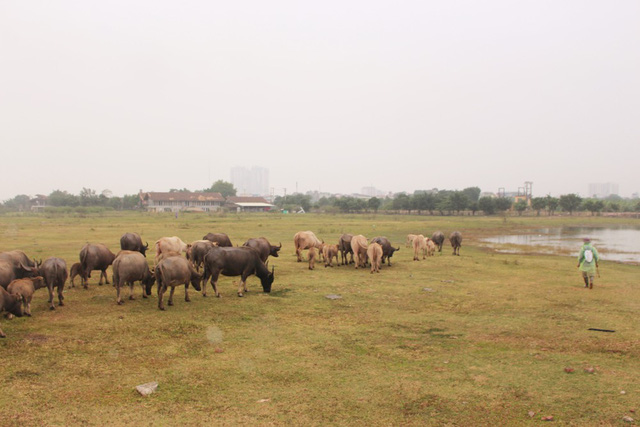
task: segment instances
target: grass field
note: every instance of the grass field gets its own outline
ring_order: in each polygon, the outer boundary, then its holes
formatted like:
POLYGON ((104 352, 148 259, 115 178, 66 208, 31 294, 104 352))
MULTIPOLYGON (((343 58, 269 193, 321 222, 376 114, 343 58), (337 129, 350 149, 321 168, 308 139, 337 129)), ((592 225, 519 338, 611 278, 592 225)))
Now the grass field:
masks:
POLYGON ((279 215, 275 214, 211 216, 199 213, 179 216, 115 213, 88 217, 0 216, 0 250, 22 249, 32 257, 62 256, 71 266, 84 242, 103 242, 116 253, 122 233, 135 230, 152 245, 158 237, 176 235, 189 242, 209 232, 227 232, 235 245, 260 235, 283 245, 280 257, 271 260, 276 276, 271 294, 263 294, 257 277, 248 279, 249 292, 243 299, 236 296, 235 278, 220 278, 221 298, 203 298, 191 289, 191 303, 184 302, 182 287, 176 291, 175 305, 159 312, 155 289, 150 299, 142 299, 140 286, 135 287, 136 299, 116 306, 113 286, 98 286, 95 273, 87 290, 66 287, 65 306, 49 312, 46 290, 37 291, 32 304, 33 318, 0 319, 7 338, 0 341, 2 383, 0 395, 0 425, 137 425, 529 425, 551 415, 561 425, 624 425, 623 417, 640 418, 633 410, 640 411, 640 267, 602 261, 594 290, 584 290, 574 257, 495 254, 479 245, 479 237, 544 226, 579 225, 606 225, 615 219, 554 217, 528 218, 279 215), (312 230, 323 240, 334 243, 344 231, 371 237, 383 235, 402 248, 378 275, 345 266, 308 271, 306 263, 296 263, 292 237, 299 230, 312 230), (442 254, 416 263, 403 243, 407 233, 429 234, 438 229, 446 234, 458 228, 464 236, 461 257, 453 257, 447 245, 442 254), (152 381, 160 383, 156 393, 142 398, 134 386, 152 381), (587 328, 612 329, 615 333, 593 332, 587 328), (339 294, 342 299, 330 300, 328 294, 339 294))

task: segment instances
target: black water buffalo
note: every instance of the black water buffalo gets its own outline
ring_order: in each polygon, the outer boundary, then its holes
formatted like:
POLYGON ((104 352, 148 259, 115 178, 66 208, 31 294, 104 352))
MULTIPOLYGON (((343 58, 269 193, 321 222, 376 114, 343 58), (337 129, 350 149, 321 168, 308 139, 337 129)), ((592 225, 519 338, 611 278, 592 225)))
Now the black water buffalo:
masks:
POLYGON ((84 288, 88 290, 88 278, 90 278, 92 270, 100 270, 101 273, 99 281, 99 285, 102 285, 102 278, 104 277, 106 285, 110 283, 108 280, 106 273, 106 269, 112 264, 116 256, 113 252, 112 252, 103 244, 97 243, 99 244, 85 244, 80 251, 79 257, 82 268, 82 279, 84 288))
POLYGON ((64 298, 63 293, 65 283, 68 277, 66 263, 63 259, 55 257, 49 257, 41 264, 38 270, 38 274, 43 277, 45 285, 47 286, 49 293, 49 300, 50 310, 56 310, 53 301, 54 297, 53 292, 53 287, 57 288, 58 299, 59 301, 59 306, 64 306, 63 302, 64 298))
POLYGON ((6 288, 12 280, 28 277, 34 277, 37 273, 37 263, 34 261, 29 259, 23 251, 17 250, 5 252, 0 253, 0 286, 6 289, 6 288))
POLYGON ((257 250, 260 256, 261 262, 266 262, 269 256, 278 257, 278 253, 282 247, 281 243, 277 246, 271 245, 269 241, 263 237, 258 238, 253 238, 248 240, 242 245, 245 247, 249 247, 257 250))
POLYGON ((188 260, 190 260, 198 272, 204 261, 204 258, 207 252, 212 248, 218 245, 208 240, 199 240, 191 243, 191 244, 187 250, 186 256, 188 260))
MULTIPOLYGON (((201 290, 200 282, 202 277, 189 262, 187 259, 180 256, 170 256, 161 260, 155 268, 155 275, 158 287, 158 307, 161 311, 165 309, 163 302, 163 296, 169 286, 171 288, 168 305, 172 306, 175 287, 179 285, 185 285, 185 301, 189 303, 188 287, 190 282, 197 291, 201 290)), ((150 294, 152 285, 146 285, 147 294, 150 294)))
POLYGON ((343 234, 340 238, 338 244, 338 249, 341 255, 341 265, 347 265, 347 254, 351 254, 350 262, 348 260, 348 264, 354 263, 353 252, 351 245, 351 240, 354 234, 343 234))
POLYGON ((230 240, 228 235, 224 233, 209 233, 203 237, 203 240, 208 240, 214 243, 217 243, 219 247, 231 247, 233 246, 230 240))
POLYGON ((431 239, 435 244, 438 248, 438 252, 442 252, 442 249, 445 238, 444 234, 440 231, 435 231, 432 235, 431 239))
POLYGON ((71 287, 75 287, 74 279, 78 276, 82 277, 82 264, 79 262, 77 262, 73 264, 69 270, 69 278, 71 286, 71 287))
POLYGON ((258 252, 254 249, 247 247, 242 247, 234 248, 215 248, 209 251, 205 258, 205 262, 203 286, 203 296, 206 296, 206 283, 211 277, 211 284, 216 296, 220 297, 217 287, 218 278, 220 274, 227 276, 241 276, 238 292, 239 297, 243 297, 243 291, 247 292, 246 280, 251 275, 255 274, 261 281, 264 293, 270 293, 274 277, 273 268, 271 273, 261 259, 258 252))
POLYGON ((113 281, 117 291, 117 304, 123 304, 120 294, 121 288, 128 284, 130 288, 129 300, 134 300, 133 291, 134 281, 140 281, 143 288, 143 298, 147 298, 147 295, 150 295, 150 288, 155 282, 155 278, 153 274, 149 269, 146 259, 140 252, 136 251, 123 250, 119 252, 112 265, 113 277, 113 281))
MULTIPOLYGON (((0 313, 5 311, 18 317, 23 317, 23 306, 22 308, 23 299, 21 295, 11 294, 6 291, 4 287, 0 287, 0 313)), ((0 338, 5 338, 6 336, 4 332, 0 328, 0 338)))
POLYGON ((371 243, 378 243, 382 248, 382 255, 381 262, 383 265, 386 259, 388 266, 391 266, 390 258, 393 256, 394 252, 400 250, 400 247, 396 248, 393 248, 389 240, 385 237, 381 236, 382 237, 376 237, 372 239, 371 243))
POLYGON ((462 236, 460 232, 456 231, 455 231, 450 234, 449 239, 451 243, 451 245, 453 249, 453 255, 460 255, 460 251, 462 240, 462 236))
POLYGON ((147 241, 145 246, 144 244, 143 246, 141 236, 137 233, 128 232, 128 233, 123 234, 120 240, 120 244, 121 250, 135 251, 139 252, 146 257, 146 252, 149 246, 147 241))

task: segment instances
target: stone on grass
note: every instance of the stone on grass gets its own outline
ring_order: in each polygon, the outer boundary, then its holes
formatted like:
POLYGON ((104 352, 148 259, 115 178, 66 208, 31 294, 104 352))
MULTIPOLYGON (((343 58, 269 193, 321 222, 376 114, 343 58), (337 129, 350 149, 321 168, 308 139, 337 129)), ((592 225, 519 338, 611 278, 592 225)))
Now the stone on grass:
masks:
POLYGON ((340 299, 342 298, 341 295, 333 294, 328 294, 330 295, 326 295, 326 298, 333 300, 340 299))
POLYGON ((148 383, 142 384, 137 386, 136 389, 142 396, 147 396, 155 392, 158 386, 158 382, 150 382, 148 383))

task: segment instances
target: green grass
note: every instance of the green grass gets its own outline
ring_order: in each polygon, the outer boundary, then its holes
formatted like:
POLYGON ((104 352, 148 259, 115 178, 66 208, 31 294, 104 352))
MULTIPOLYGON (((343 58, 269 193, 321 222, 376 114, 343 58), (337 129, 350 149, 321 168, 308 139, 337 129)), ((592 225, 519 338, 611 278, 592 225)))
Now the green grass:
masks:
POLYGON ((259 280, 251 276, 246 298, 236 298, 235 278, 220 278, 219 287, 223 298, 203 297, 191 289, 191 303, 184 302, 182 287, 176 291, 175 305, 159 312, 155 289, 151 299, 142 299, 140 285, 135 288, 136 299, 117 307, 112 286, 97 286, 97 273, 90 281, 89 290, 66 288, 65 306, 49 312, 46 291, 37 291, 32 304, 33 317, 0 321, 8 337, 0 341, 2 384, 0 391, 0 424, 70 425, 75 424, 364 425, 528 425, 550 415, 562 425, 623 425, 622 417, 640 409, 639 267, 602 261, 595 289, 585 291, 573 257, 495 254, 480 245, 480 237, 535 228, 568 225, 605 225, 614 221, 601 218, 499 218, 398 216, 240 215, 214 216, 194 214, 180 216, 117 213, 86 217, 0 216, 0 250, 22 249, 35 258, 58 256, 73 264, 84 242, 102 242, 117 251, 120 237, 126 231, 137 231, 151 244, 161 236, 179 235, 185 242, 199 239, 208 232, 227 232, 235 245, 260 235, 283 245, 280 257, 269 262, 277 269, 272 294, 261 294, 259 280), (335 242, 343 232, 388 236, 401 250, 394 255, 392 267, 384 267, 379 275, 348 267, 324 268, 320 262, 312 272, 305 263, 296 263, 292 237, 299 230, 313 230, 326 241, 335 242), (451 256, 447 245, 442 254, 416 263, 404 242, 407 233, 431 234, 435 230, 462 230, 464 240, 460 258, 451 256), (137 395, 135 385, 158 380, 158 392, 146 398, 137 395), (617 330, 613 333, 587 331, 591 327, 617 330), (329 301, 327 294, 339 294, 343 298, 329 301), (593 375, 583 370, 594 366, 593 375))

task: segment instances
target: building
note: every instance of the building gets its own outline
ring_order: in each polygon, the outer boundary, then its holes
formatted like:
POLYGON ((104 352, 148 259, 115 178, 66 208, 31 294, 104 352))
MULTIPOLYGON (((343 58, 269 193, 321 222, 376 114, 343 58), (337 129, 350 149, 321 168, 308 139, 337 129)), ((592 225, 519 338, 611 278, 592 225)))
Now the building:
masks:
POLYGON ((144 192, 140 191, 139 195, 142 206, 148 211, 157 212, 168 212, 189 211, 204 212, 217 211, 221 209, 225 201, 224 197, 220 193, 208 192, 144 192))
POLYGON ((619 185, 616 183, 590 183, 588 187, 588 197, 599 198, 601 199, 606 198, 612 195, 619 195, 619 185))
POLYGON ((269 170, 263 167, 253 166, 252 168, 238 167, 231 168, 231 182, 240 196, 265 196, 269 195, 269 170))
POLYGON ((225 208, 239 212, 263 212, 270 211, 275 205, 268 203, 268 201, 262 197, 233 197, 231 196, 226 199, 225 208))

